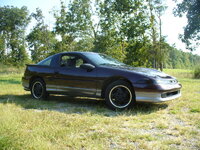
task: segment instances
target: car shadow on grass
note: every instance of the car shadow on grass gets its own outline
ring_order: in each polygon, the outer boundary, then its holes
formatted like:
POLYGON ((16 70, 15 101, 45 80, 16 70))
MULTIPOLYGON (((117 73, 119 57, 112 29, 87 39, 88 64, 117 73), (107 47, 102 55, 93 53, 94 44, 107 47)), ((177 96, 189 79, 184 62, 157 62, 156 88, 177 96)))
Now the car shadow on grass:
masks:
POLYGON ((9 84, 20 84, 22 82, 17 80, 11 79, 6 79, 8 80, 2 79, 0 79, 1 84, 2 83, 9 84))
POLYGON ((40 112, 45 110, 61 112, 61 113, 70 114, 74 113, 77 114, 83 114, 87 113, 90 114, 94 114, 113 117, 115 116, 124 115, 128 116, 140 114, 150 114, 160 110, 165 109, 169 106, 168 105, 167 103, 156 104, 152 103, 136 103, 136 104, 133 108, 121 111, 117 110, 115 111, 108 109, 106 104, 104 100, 100 99, 90 98, 80 97, 60 96, 56 95, 52 95, 46 100, 35 100, 28 94, 25 95, 0 95, 0 103, 7 104, 14 104, 19 106, 23 108, 24 109, 32 109, 40 112))

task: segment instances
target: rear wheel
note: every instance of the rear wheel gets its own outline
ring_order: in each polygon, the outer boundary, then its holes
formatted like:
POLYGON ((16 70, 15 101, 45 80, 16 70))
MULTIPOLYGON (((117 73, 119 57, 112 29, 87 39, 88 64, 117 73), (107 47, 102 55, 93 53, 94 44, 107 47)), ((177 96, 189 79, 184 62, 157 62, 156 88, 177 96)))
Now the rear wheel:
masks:
POLYGON ((46 99, 48 97, 48 93, 46 92, 46 88, 45 84, 43 80, 38 78, 39 79, 36 79, 32 82, 31 87, 31 94, 33 98, 38 99, 46 99))
POLYGON ((130 84, 124 81, 119 80, 114 82, 109 85, 108 86, 105 93, 105 99, 108 106, 112 109, 122 109, 129 108, 133 106, 135 102, 135 97, 133 89, 130 84))

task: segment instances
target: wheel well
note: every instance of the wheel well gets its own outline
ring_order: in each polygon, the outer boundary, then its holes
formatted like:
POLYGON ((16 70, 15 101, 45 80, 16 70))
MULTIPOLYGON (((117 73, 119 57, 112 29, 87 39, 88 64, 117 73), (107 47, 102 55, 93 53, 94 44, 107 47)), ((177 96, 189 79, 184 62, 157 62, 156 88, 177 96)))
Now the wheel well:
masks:
MULTIPOLYGON (((30 78, 29 83, 29 88, 31 88, 31 86, 32 82, 36 79, 40 79, 44 81, 43 78, 39 76, 34 76, 30 78)), ((46 82, 44 82, 44 83, 45 83, 46 82)))
POLYGON ((105 96, 105 92, 108 85, 116 81, 121 80, 126 82, 130 84, 130 85, 133 89, 134 91, 134 88, 131 82, 127 79, 123 77, 112 77, 110 78, 104 82, 103 87, 102 85, 101 96, 103 99, 105 96))

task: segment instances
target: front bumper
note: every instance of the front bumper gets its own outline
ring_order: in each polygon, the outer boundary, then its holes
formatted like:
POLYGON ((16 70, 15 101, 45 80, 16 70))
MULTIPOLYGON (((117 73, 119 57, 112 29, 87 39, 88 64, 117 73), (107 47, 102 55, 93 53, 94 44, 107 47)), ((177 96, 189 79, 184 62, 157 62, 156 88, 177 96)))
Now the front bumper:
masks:
POLYGON ((178 98, 181 96, 181 92, 180 90, 182 87, 183 86, 179 83, 175 84, 163 84, 145 85, 140 84, 135 85, 135 97, 137 102, 155 102, 155 103, 168 101, 171 100, 178 98))
POLYGON ((156 103, 163 102, 175 99, 180 97, 181 95, 181 94, 180 90, 175 90, 177 91, 165 92, 157 92, 159 93, 155 92, 135 92, 136 100, 138 102, 149 102, 156 103))

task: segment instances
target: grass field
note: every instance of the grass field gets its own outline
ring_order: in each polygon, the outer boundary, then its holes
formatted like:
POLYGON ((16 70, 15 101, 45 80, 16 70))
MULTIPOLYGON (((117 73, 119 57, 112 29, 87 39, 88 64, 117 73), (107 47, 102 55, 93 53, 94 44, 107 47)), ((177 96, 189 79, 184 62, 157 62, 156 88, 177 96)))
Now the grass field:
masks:
POLYGON ((182 97, 176 100, 160 104, 151 104, 141 103, 136 105, 135 108, 121 112, 115 112, 107 109, 104 101, 94 99, 80 98, 72 98, 65 96, 51 96, 48 101, 41 101, 32 99, 29 92, 25 92, 21 85, 21 74, 19 70, 13 69, 8 70, 4 68, 6 70, 0 70, 0 149, 11 149, 9 150, 27 149, 43 150, 50 149, 54 150, 79 149, 103 149, 158 149, 156 150, 168 149, 195 150, 200 149, 200 80, 192 79, 192 72, 188 70, 165 70, 166 73, 176 76, 183 85, 182 93, 182 97))

